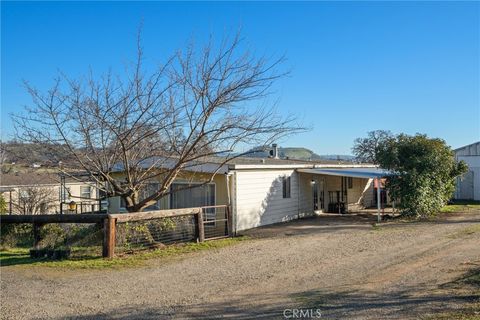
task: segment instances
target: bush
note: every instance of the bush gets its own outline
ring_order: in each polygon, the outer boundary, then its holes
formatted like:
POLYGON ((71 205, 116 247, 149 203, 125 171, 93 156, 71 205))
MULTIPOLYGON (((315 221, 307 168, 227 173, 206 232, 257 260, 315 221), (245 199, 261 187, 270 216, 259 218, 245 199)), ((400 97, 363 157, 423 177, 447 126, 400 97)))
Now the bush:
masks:
POLYGON ((0 245, 3 249, 15 247, 31 247, 33 244, 33 232, 31 224, 2 224, 0 232, 0 245))
POLYGON ((404 215, 419 217, 429 216, 438 212, 451 198, 455 189, 455 178, 467 171, 467 165, 462 161, 457 163, 452 150, 440 139, 431 139, 424 135, 419 134, 412 136, 402 134, 382 142, 377 155, 379 164, 383 168, 391 170, 395 175, 389 178, 386 185, 391 197, 404 215))

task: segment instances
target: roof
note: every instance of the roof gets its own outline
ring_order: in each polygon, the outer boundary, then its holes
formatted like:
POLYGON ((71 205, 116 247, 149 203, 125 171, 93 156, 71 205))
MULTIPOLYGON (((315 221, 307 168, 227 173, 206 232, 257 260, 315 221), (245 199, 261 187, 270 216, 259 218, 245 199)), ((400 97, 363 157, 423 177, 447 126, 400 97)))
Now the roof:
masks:
POLYGON ((363 167, 349 167, 351 168, 322 169, 324 168, 302 169, 296 170, 299 172, 317 174, 337 176, 341 176, 359 178, 382 178, 393 174, 386 170, 379 168, 373 167, 369 168, 363 167))
POLYGON ((457 156, 480 156, 480 141, 474 143, 455 149, 454 152, 455 152, 457 156))
MULTIPOLYGON (((2 174, 0 176, 0 187, 28 186, 49 185, 59 185, 61 181, 59 173, 49 172, 40 172, 30 171, 28 172, 22 172, 2 174)), ((66 183, 79 183, 78 181, 66 176, 66 183)))
MULTIPOLYGON (((356 166, 350 162, 346 162, 331 160, 309 161, 303 160, 285 159, 263 158, 240 157, 229 160, 225 165, 225 158, 219 157, 206 157, 198 160, 189 162, 184 166, 183 170, 207 173, 215 173, 217 172, 221 174, 226 173, 230 170, 243 169, 281 169, 312 168, 316 166, 328 166, 332 167, 345 166, 356 166)), ((150 157, 142 161, 138 164, 144 168, 149 168, 153 166, 160 168, 173 168, 176 164, 176 159, 164 157, 150 157)), ((119 163, 114 166, 114 171, 119 172, 123 171, 123 164, 119 163)), ((365 166, 360 163, 359 166, 365 166)))

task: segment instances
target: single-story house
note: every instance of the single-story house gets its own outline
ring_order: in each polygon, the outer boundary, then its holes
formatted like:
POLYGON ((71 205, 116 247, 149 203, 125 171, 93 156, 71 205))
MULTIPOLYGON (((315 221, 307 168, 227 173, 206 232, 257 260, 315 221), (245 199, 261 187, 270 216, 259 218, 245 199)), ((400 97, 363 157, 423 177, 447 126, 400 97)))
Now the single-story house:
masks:
MULTIPOLYGON (((232 212, 233 228, 234 232, 290 220, 322 212, 348 213, 366 207, 376 207, 385 196, 376 186, 381 185, 380 178, 386 176, 386 172, 370 164, 361 164, 343 163, 336 161, 302 161, 267 158, 238 158, 216 170, 219 166, 214 159, 191 166, 176 179, 170 188, 177 189, 185 185, 206 182, 213 172, 217 172, 212 182, 204 186, 175 192, 160 200, 148 209, 155 210, 220 205, 230 205, 232 212)), ((109 198, 109 213, 125 212, 125 205, 119 197, 109 198)), ((145 191, 158 189, 160 183, 153 180, 145 191)))
POLYGON ((99 190, 94 183, 87 181, 82 181, 59 175, 58 173, 52 172, 37 172, 35 170, 27 172, 4 173, 0 176, 0 193, 5 200, 7 213, 18 214, 44 214, 82 212, 98 211, 102 204, 98 201, 99 195, 99 190), (71 201, 75 202, 75 209, 71 210, 70 205, 71 201))
POLYGON ((457 178, 456 188, 455 195, 454 194, 455 199, 470 200, 480 200, 480 141, 459 148, 454 150, 457 161, 461 161, 462 160, 466 162, 469 168, 468 172, 462 176, 457 178))

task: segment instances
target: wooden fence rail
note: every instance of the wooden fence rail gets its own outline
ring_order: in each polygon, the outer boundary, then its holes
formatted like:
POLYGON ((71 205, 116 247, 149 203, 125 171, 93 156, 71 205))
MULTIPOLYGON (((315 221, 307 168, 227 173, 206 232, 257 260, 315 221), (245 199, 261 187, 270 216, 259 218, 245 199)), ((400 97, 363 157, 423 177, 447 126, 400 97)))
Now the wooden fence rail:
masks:
MULTIPOLYGON (((144 212, 127 213, 107 214, 75 214, 27 215, 0 215, 0 224, 19 224, 24 223, 33 224, 34 248, 39 250, 40 236, 40 230, 43 225, 51 223, 103 223, 103 245, 102 256, 105 258, 112 258, 115 253, 115 244, 116 224, 122 222, 139 221, 163 218, 193 215, 195 221, 196 237, 199 242, 205 241, 205 234, 203 218, 203 211, 202 207, 196 207, 193 208, 161 210, 144 212)), ((228 206, 214 206, 217 208, 225 207, 229 215, 228 220, 230 220, 230 211, 228 206)), ((231 236, 231 221, 229 221, 229 233, 231 236)))

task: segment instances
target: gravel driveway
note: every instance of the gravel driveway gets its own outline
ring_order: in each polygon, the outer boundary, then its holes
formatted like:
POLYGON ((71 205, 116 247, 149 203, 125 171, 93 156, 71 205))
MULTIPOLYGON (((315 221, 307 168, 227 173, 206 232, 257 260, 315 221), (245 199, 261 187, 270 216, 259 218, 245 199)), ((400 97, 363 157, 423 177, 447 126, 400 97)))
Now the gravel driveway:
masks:
POLYGON ((254 239, 221 249, 192 253, 169 261, 153 260, 146 267, 117 270, 73 271, 15 266, 1 268, 1 316, 6 319, 116 319, 211 318, 222 317, 236 319, 263 318, 284 319, 284 315, 292 316, 290 309, 321 310, 322 318, 345 319, 416 318, 427 314, 461 307, 479 298, 479 292, 449 290, 448 283, 458 278, 480 261, 480 211, 446 216, 433 222, 415 223, 388 223, 378 229, 372 227, 370 219, 356 216, 328 216, 303 220, 256 230, 250 234, 254 239))

